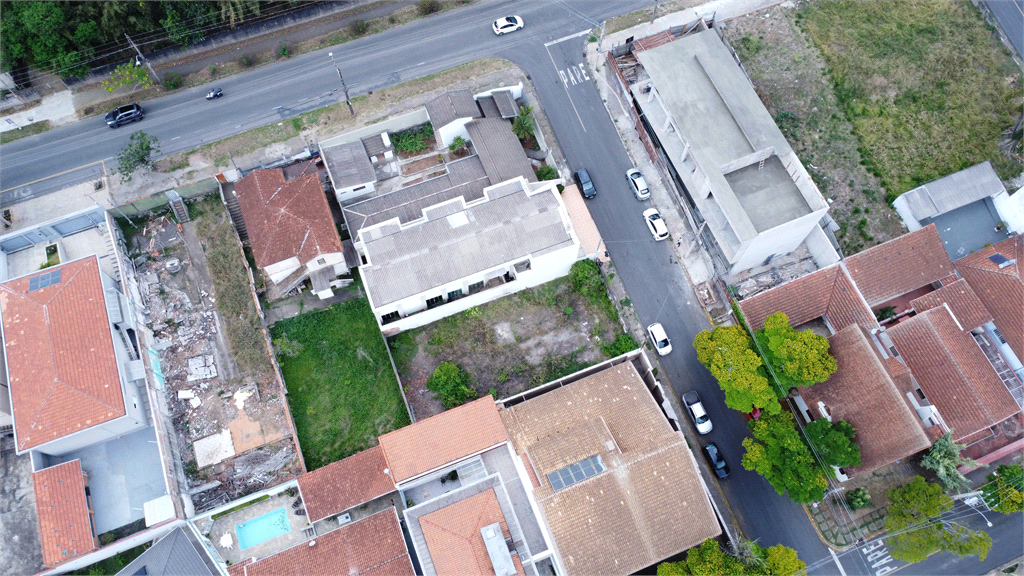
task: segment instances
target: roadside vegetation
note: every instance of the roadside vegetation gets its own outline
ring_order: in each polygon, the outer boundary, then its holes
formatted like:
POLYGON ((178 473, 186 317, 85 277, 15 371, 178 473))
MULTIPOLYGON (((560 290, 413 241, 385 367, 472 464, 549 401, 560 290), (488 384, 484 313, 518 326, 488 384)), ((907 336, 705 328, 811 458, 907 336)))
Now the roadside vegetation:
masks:
POLYGON ((765 575, 795 575, 804 573, 807 564, 799 559, 796 550, 780 545, 765 548, 753 541, 742 540, 724 550, 715 539, 708 539, 699 546, 687 551, 685 560, 677 562, 662 562, 657 567, 658 576, 765 575))
POLYGON ((884 524, 887 533, 886 544, 892 557, 908 562, 921 562, 934 552, 945 551, 961 556, 977 555, 979 561, 984 561, 992 544, 991 538, 984 531, 973 531, 955 522, 939 522, 939 517, 944 513, 953 509, 953 499, 945 494, 941 485, 927 482, 920 476, 915 476, 911 482, 890 490, 885 494, 890 501, 884 524))
POLYGON ((52 127, 50 120, 45 120, 36 122, 23 126, 18 129, 10 130, 0 133, 0 144, 5 144, 19 139, 38 134, 48 131, 52 127))
POLYGON ((288 392, 288 400, 307 468, 312 470, 376 445, 378 436, 410 423, 386 348, 368 301, 360 298, 333 305, 325 310, 310 312, 274 323, 271 333, 288 392))

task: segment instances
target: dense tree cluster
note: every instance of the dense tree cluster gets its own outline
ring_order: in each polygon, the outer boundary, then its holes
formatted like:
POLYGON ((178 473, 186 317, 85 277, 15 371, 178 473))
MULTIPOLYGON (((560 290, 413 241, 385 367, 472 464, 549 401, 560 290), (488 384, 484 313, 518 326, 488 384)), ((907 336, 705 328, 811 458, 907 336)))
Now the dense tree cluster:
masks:
POLYGON ((725 393, 725 402, 728 407, 749 414, 755 408, 759 408, 770 414, 777 414, 782 410, 776 395, 771 388, 760 357, 752 346, 753 342, 744 328, 738 325, 717 327, 712 331, 703 331, 697 335, 693 345, 697 352, 698 359, 714 376, 725 393))
POLYGON ((988 482, 982 489, 986 501, 991 508, 996 511, 1009 514, 1024 511, 1024 469, 1019 465, 999 465, 994 473, 989 474, 987 478, 988 482))
POLYGON ((755 471, 769 481, 779 494, 786 492, 794 502, 803 503, 815 502, 823 499, 827 481, 825 476, 797 428, 790 412, 782 412, 775 415, 764 415, 759 419, 750 421, 749 425, 753 438, 743 439, 743 445, 746 450, 741 463, 748 470, 755 471))
POLYGON ((678 562, 664 562, 658 565, 656 573, 660 576, 695 575, 731 575, 735 576, 752 575, 774 575, 778 576, 800 574, 806 569, 806 563, 799 559, 795 550, 781 545, 764 548, 754 542, 741 541, 732 554, 725 552, 714 539, 708 539, 699 546, 688 551, 686 559, 678 562))
POLYGON ((782 312, 776 312, 765 319, 764 328, 754 333, 765 361, 772 369, 772 373, 785 390, 795 386, 808 386, 825 381, 837 368, 836 360, 829 354, 829 343, 827 339, 808 330, 797 332, 790 326, 788 316, 782 312))
POLYGON ((942 521, 941 515, 953 508, 953 500, 944 493, 942 486, 927 482, 920 476, 916 476, 910 483, 891 489, 885 493, 890 502, 884 523, 887 545, 892 557, 909 562, 920 562, 936 551, 946 551, 962 556, 976 554, 983 562, 992 544, 991 538, 984 532, 971 530, 952 521, 942 521))
POLYGON ((812 422, 805 427, 805 433, 808 441, 820 457, 823 464, 841 467, 854 467, 861 465, 861 453, 858 444, 854 441, 855 433, 854 427, 844 420, 831 422, 823 417, 812 422))

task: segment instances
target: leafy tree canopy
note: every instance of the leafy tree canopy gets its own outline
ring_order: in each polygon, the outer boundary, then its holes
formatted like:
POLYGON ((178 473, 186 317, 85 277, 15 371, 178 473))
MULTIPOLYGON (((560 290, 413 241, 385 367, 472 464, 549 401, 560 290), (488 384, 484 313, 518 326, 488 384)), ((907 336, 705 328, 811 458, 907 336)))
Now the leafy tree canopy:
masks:
POLYGON ((690 573, 696 576, 713 575, 742 575, 747 573, 747 567, 741 561, 725 553, 714 539, 708 539, 698 547, 689 550, 685 561, 690 573))
POLYGON ((887 535, 886 542, 892 557, 909 562, 920 562, 936 551, 947 551, 961 556, 977 554, 980 560, 984 560, 991 545, 991 538, 983 531, 972 531, 953 522, 942 523, 940 516, 953 507, 953 500, 943 492, 942 486, 926 482, 923 477, 917 476, 909 483, 885 492, 890 504, 884 523, 887 535))
POLYGON ((656 573, 660 576, 703 575, 774 575, 779 576, 800 574, 806 569, 806 564, 798 558, 795 550, 781 545, 764 548, 754 542, 742 540, 732 553, 725 552, 714 539, 708 539, 699 546, 688 551, 686 560, 678 562, 664 562, 658 565, 656 573))
POLYGON ((806 426, 805 431, 808 441, 822 458, 825 464, 842 467, 857 466, 861 465, 861 453, 858 445, 854 440, 855 434, 854 427, 844 420, 833 423, 824 418, 819 418, 806 426))
POLYGON ((794 386, 806 386, 825 381, 837 368, 836 361, 829 353, 829 340, 815 334, 810 329, 799 333, 791 327, 787 316, 780 311, 766 318, 763 328, 755 333, 767 363, 771 365, 780 384, 787 389, 794 386))
POLYGON ((133 59, 133 61, 120 65, 111 72, 108 79, 103 81, 102 85, 106 91, 111 92, 120 87, 135 86, 137 85, 142 88, 147 88, 152 86, 152 82, 145 67, 137 65, 133 59))
POLYGON ((764 372, 762 360, 753 349, 751 340, 742 326, 735 325, 726 327, 717 327, 712 331, 703 331, 696 336, 693 345, 697 352, 698 359, 712 374, 718 381, 726 396, 726 406, 747 413, 752 412, 755 407, 760 408, 770 414, 779 414, 781 408, 764 372))
POLYGON ((476 391, 469 386, 471 377, 467 371, 455 364, 443 361, 427 380, 426 387, 434 392, 447 410, 463 404, 477 396, 476 391))
POLYGON ((157 137, 148 135, 141 131, 137 131, 131 135, 129 143, 118 154, 119 167, 118 172, 123 182, 130 182, 135 172, 140 168, 151 168, 153 164, 153 155, 159 154, 158 141, 157 137))
POLYGON ((989 506, 996 511, 1008 514, 1024 510, 1024 469, 1019 465, 999 465, 994 473, 988 475, 988 482, 983 489, 984 497, 989 506))
POLYGON ((924 468, 934 471, 945 488, 950 491, 970 488, 970 483, 964 475, 957 469, 962 466, 977 466, 974 461, 966 457, 962 457, 960 453, 965 447, 954 442, 951 436, 952 429, 936 441, 922 459, 921 464, 924 468))
POLYGON ((763 550, 765 566, 769 574, 781 576, 800 574, 806 569, 806 563, 798 558, 797 553, 794 549, 786 547, 782 545, 776 545, 763 550))
POLYGON ((786 492, 794 502, 807 503, 823 500, 827 482, 825 476, 797 429, 790 412, 782 412, 774 415, 762 415, 759 419, 750 421, 749 426, 754 437, 742 440, 746 451, 742 459, 743 468, 755 471, 769 481, 779 494, 786 492))

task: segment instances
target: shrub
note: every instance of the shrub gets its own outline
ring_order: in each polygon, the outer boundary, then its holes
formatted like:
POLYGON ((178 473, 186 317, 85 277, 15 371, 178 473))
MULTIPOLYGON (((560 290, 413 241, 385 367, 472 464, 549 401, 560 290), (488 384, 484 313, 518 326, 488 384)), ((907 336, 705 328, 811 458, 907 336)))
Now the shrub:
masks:
POLYGON ((427 380, 426 387, 436 393, 436 398, 440 400, 447 410, 463 404, 476 397, 476 391, 469 387, 470 379, 469 373, 457 365, 449 362, 442 362, 427 380))
POLYGON ((537 175, 538 179, 542 181, 549 180, 553 180, 559 177, 557 170, 551 166, 541 166, 537 171, 537 175))
POLYGON ((163 81, 163 85, 169 90, 174 90, 180 87, 182 82, 182 76, 175 72, 169 72, 164 76, 163 81))
POLYGON ((856 510, 870 507, 870 496, 866 489, 862 487, 860 487, 853 490, 846 495, 846 500, 851 509, 856 510))
POLYGON ((209 72, 211 76, 215 75, 217 70, 216 66, 210 66, 209 68, 209 72))
POLYGON ((388 22, 391 24, 395 24, 397 21, 395 16, 393 15, 392 15, 388 17, 388 22))
POLYGON ((612 358, 631 351, 638 347, 637 343, 630 333, 623 333, 618 335, 614 341, 601 346, 602 351, 607 357, 612 358))
POLYGON ((286 57, 290 55, 290 51, 286 45, 286 44, 282 43, 279 47, 277 51, 278 55, 281 56, 286 57))
POLYGON ((369 24, 365 21, 361 19, 356 19, 350 23, 349 28, 350 32, 355 36, 361 36, 369 31, 369 24))
POLYGON ((424 16, 438 12, 441 10, 441 3, 437 0, 421 0, 418 5, 418 10, 420 14, 424 16))
POLYGON ((247 56, 244 55, 239 58, 238 62, 240 66, 244 68, 249 68, 247 67, 251 66, 252 62, 247 56))
POLYGON ((454 153, 455 153, 466 148, 466 142, 461 136, 457 136, 449 146, 449 150, 454 153))

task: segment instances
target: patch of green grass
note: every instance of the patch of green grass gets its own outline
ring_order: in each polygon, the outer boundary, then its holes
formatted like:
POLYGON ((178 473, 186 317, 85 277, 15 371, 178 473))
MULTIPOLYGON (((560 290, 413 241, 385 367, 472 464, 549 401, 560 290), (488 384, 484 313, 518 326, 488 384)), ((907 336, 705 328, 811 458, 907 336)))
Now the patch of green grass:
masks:
POLYGON ((799 22, 826 59, 839 105, 854 127, 865 168, 880 179, 889 201, 911 188, 989 159, 1004 181, 1020 173, 1022 167, 997 149, 1003 131, 1013 126, 1021 107, 1020 71, 992 34, 977 8, 967 2, 893 2, 877 0, 810 2, 801 7, 799 22))
POLYGON ((270 496, 266 494, 255 499, 243 503, 211 516, 212 520, 216 520, 232 513, 246 508, 266 500, 270 498, 270 496))
POLYGON ((293 356, 280 356, 279 361, 289 395, 289 402, 307 467, 312 470, 373 446, 380 435, 410 423, 375 317, 367 301, 364 297, 333 305, 327 309, 280 321, 271 328, 273 339, 285 338, 301 344, 301 350, 293 356))
POLYGON ((49 120, 44 120, 23 126, 19 129, 11 130, 0 133, 0 144, 4 144, 26 137, 42 133, 51 129, 51 124, 49 120))
POLYGON ((391 337, 388 341, 391 350, 392 356, 400 373, 406 373, 412 361, 418 351, 418 345, 415 339, 416 331, 404 331, 395 336, 391 337))

